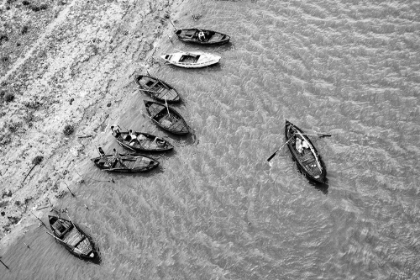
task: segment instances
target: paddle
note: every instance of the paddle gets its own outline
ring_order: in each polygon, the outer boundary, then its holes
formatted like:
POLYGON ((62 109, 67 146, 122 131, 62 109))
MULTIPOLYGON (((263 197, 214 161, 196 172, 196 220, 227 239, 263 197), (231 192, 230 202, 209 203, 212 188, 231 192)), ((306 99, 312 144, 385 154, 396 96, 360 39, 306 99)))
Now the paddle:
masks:
POLYGON ((63 242, 63 241, 54 235, 47 231, 45 232, 50 235, 56 239, 61 242, 63 242))
POLYGON ((167 89, 169 89, 166 84, 166 83, 162 81, 158 78, 154 76, 151 76, 147 68, 146 71, 149 77, 155 78, 156 79, 167 89))
POLYGON ((167 103, 167 101, 165 98, 165 104, 169 117, 171 117, 167 103))
POLYGON ((275 157, 274 156, 286 145, 289 141, 291 141, 292 138, 291 138, 287 141, 272 154, 267 160, 269 163, 271 159, 275 157))
MULTIPOLYGON (((282 148, 291 140, 292 140, 292 136, 291 138, 273 153, 267 160, 268 162, 276 155, 278 151, 282 148)), ((304 134, 302 135, 311 136, 318 136, 319 138, 330 137, 333 135, 329 134, 304 134)))
POLYGON ((31 214, 41 222, 44 227, 48 229, 48 227, 44 224, 42 220, 38 218, 35 214, 34 215, 32 211, 31 210, 31 214))
POLYGON ((68 218, 72 225, 76 228, 76 227, 72 221, 67 211, 66 214, 68 218))
POLYGON ((76 196, 70 189, 66 182, 63 182, 66 186, 69 191, 73 197, 77 197, 76 196))
POLYGON ((169 21, 171 24, 175 29, 176 30, 178 30, 174 24, 170 19, 169 21))
POLYGON ((10 270, 10 269, 4 262, 0 260, 0 261, 6 268, 10 270))
POLYGON ((330 137, 333 135, 329 134, 309 134, 303 133, 303 135, 310 136, 318 136, 320 138, 330 137))

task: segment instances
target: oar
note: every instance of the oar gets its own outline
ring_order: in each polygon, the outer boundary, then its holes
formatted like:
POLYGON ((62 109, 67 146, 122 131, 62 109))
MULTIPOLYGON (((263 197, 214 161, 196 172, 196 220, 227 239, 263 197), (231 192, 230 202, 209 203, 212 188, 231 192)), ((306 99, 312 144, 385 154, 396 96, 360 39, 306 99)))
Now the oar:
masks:
POLYGON ((0 258, 0 261, 6 268, 10 270, 10 269, 0 258))
POLYGON ((54 235, 47 231, 45 232, 50 235, 56 239, 60 242, 62 242, 64 241, 60 239, 54 235))
POLYGON ((146 71, 149 77, 152 77, 156 79, 167 89, 170 89, 165 85, 167 84, 158 78, 154 76, 151 76, 147 68, 146 71))
POLYGON ((170 19, 169 21, 171 24, 175 29, 176 30, 177 30, 176 26, 174 24, 170 19))
POLYGON ((32 211, 31 210, 31 214, 35 217, 41 222, 44 227, 48 229, 48 227, 44 224, 42 220, 38 218, 35 214, 34 215, 32 211))
POLYGON ((67 211, 66 214, 69 219, 69 220, 75 229, 78 229, 76 227, 72 221, 67 211))
POLYGON ((63 181, 63 182, 66 186, 69 191, 73 197, 77 197, 76 196, 70 189, 66 182, 63 181))
POLYGON ((318 136, 320 138, 330 137, 333 135, 329 134, 308 134, 304 133, 301 135, 310 136, 318 136))
POLYGON ((167 103, 167 101, 165 98, 165 106, 166 106, 169 117, 171 117, 167 103))
POLYGON ((267 159, 268 162, 284 147, 288 142, 292 140, 292 138, 291 138, 288 140, 280 147, 267 159))

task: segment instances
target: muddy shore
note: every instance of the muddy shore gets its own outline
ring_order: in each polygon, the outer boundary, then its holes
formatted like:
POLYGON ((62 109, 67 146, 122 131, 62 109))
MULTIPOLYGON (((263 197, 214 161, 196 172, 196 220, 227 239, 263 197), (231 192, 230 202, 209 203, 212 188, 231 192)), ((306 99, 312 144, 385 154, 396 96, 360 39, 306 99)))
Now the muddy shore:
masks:
POLYGON ((119 119, 119 102, 137 89, 134 78, 137 74, 144 74, 146 69, 152 70, 159 66, 157 51, 160 42, 173 34, 169 20, 176 22, 177 15, 185 4, 185 0, 135 1, 4 1, 0 4, 1 16, 0 37, 1 62, 0 73, 0 155, 2 159, 0 166, 0 248, 2 253, 12 241, 26 232, 28 227, 38 223, 35 216, 44 217, 54 206, 58 200, 82 187, 86 179, 83 166, 89 163, 87 159, 96 155, 96 147, 103 145, 102 136, 109 133, 109 126, 119 119))

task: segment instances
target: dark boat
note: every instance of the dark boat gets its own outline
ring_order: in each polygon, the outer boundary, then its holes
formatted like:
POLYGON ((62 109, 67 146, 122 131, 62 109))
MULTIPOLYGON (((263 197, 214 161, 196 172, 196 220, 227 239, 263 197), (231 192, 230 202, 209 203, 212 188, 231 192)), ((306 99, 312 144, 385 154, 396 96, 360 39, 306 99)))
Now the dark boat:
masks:
POLYGON ((285 132, 286 142, 289 149, 292 155, 294 160, 297 162, 299 170, 309 179, 314 182, 322 184, 326 184, 327 180, 326 175, 326 169, 321 157, 316 149, 310 140, 305 134, 302 130, 297 127, 290 122, 286 120, 285 127, 285 132))
POLYGON ((229 42, 230 36, 222 33, 210 30, 194 28, 190 28, 188 29, 181 29, 175 30, 175 33, 181 41, 191 43, 195 43, 203 45, 209 45, 224 44, 229 42))
POLYGON ((54 236, 57 241, 62 245, 72 254, 82 259, 89 260, 94 260, 99 258, 99 256, 92 241, 90 237, 83 232, 79 227, 72 222, 68 220, 56 216, 48 215, 49 223, 54 236))
POLYGON ((173 145, 164 139, 148 133, 133 131, 129 131, 121 132, 118 126, 112 126, 113 135, 116 139, 119 145, 129 150, 139 152, 159 152, 168 151, 173 149, 173 145))
POLYGON ((159 101, 163 102, 172 103, 179 102, 180 98, 178 92, 172 87, 165 82, 152 76, 140 75, 135 78, 136 82, 140 87, 143 92, 147 94, 151 97, 159 101))
POLYGON ((148 101, 144 101, 147 113, 152 121, 157 125, 163 129, 174 134, 180 135, 184 135, 189 133, 189 128, 183 117, 176 111, 170 107, 156 102, 148 101))
POLYGON ((148 171, 158 166, 159 162, 149 157, 142 155, 131 154, 127 154, 107 155, 104 154, 98 157, 91 159, 97 167, 104 171, 111 172, 121 172, 132 173, 143 172, 148 171))

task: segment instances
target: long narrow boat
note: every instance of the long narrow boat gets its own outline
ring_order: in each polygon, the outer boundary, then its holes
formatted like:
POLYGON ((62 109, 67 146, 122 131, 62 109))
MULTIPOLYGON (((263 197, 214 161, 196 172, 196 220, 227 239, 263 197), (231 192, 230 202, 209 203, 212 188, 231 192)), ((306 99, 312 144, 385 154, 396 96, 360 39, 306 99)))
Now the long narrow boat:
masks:
POLYGON ((104 171, 111 172, 119 172, 132 173, 143 172, 148 171, 158 166, 159 162, 149 157, 143 155, 129 154, 103 155, 91 159, 97 167, 104 171))
POLYGON ((165 82, 157 78, 150 76, 142 75, 138 75, 135 79, 136 83, 140 86, 141 90, 142 91, 147 94, 151 97, 161 102, 173 103, 178 102, 181 100, 177 91, 171 86, 165 82))
POLYGON ((99 259, 99 256, 92 241, 90 237, 86 234, 76 225, 72 222, 68 220, 56 216, 48 215, 49 223, 54 236, 58 242, 62 245, 72 254, 82 259, 89 260, 99 259))
POLYGON ((191 43, 195 43, 203 45, 209 45, 224 44, 229 42, 230 38, 228 35, 215 31, 205 29, 191 28, 186 29, 181 29, 175 30, 175 33, 181 41, 191 43))
POLYGON ((173 145, 164 139, 148 133, 133 131, 120 131, 119 127, 111 126, 113 136, 115 137, 119 145, 129 150, 139 152, 161 152, 168 151, 173 149, 173 145))
POLYGON ((184 119, 177 111, 170 107, 159 103, 145 100, 144 102, 145 104, 146 110, 151 120, 157 125, 163 129, 174 134, 180 135, 184 135, 189 133, 189 127, 184 119))
POLYGON ((221 58, 220 56, 208 53, 200 52, 178 52, 172 53, 162 55, 161 57, 166 63, 185 68, 201 68, 209 66, 215 64, 219 62, 221 58))
POLYGON ((310 140, 301 129, 294 125, 290 122, 286 120, 285 127, 285 136, 287 145, 291 153, 293 158, 297 163, 300 171, 309 179, 313 181, 318 183, 325 184, 327 180, 326 177, 326 169, 321 157, 316 149, 310 140))

